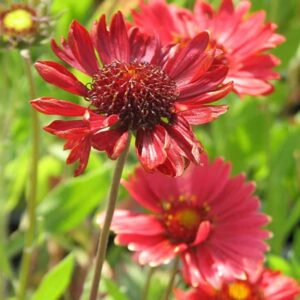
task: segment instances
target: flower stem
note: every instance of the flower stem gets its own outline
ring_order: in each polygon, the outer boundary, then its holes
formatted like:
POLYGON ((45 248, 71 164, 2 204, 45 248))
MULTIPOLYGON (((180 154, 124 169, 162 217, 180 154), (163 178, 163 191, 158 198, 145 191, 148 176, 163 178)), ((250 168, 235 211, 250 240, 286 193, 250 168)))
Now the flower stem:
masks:
POLYGON ((151 280, 156 269, 157 268, 151 267, 150 267, 146 280, 142 295, 142 300, 147 300, 150 286, 151 282, 151 280))
MULTIPOLYGON (((25 299, 30 269, 31 261, 34 245, 36 225, 36 209, 37 187, 38 170, 39 150, 39 121, 37 112, 31 107, 31 119, 32 141, 31 163, 29 181, 30 179, 29 190, 27 200, 28 228, 25 234, 25 244, 21 263, 20 272, 19 283, 18 300, 22 300, 25 299)), ((23 58, 25 66, 25 72, 28 79, 30 95, 31 99, 36 98, 36 90, 32 70, 32 63, 30 54, 28 50, 21 50, 21 57, 23 58)))
POLYGON ((95 265, 95 269, 92 284, 90 295, 90 300, 96 300, 98 291, 101 278, 102 269, 106 254, 107 247, 110 227, 112 220, 119 189, 120 181, 126 160, 127 156, 129 150, 131 137, 129 135, 126 147, 118 159, 115 168, 111 185, 107 207, 106 212, 104 223, 99 237, 95 265))
POLYGON ((165 300, 169 300, 170 297, 172 293, 172 291, 174 284, 176 276, 178 271, 179 261, 180 259, 178 255, 175 259, 174 263, 173 268, 170 275, 171 275, 166 291, 163 299, 165 300))

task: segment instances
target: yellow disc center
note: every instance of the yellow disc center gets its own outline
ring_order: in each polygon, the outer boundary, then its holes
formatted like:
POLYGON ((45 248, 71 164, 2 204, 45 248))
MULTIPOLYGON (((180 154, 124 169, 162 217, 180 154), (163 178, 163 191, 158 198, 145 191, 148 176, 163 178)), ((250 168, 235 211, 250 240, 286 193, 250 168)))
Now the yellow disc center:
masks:
POLYGON ((193 209, 187 208, 186 209, 180 210, 176 213, 176 218, 180 224, 184 227, 188 229, 192 229, 198 226, 200 222, 201 219, 199 213, 193 209))
POLYGON ((17 9, 9 12, 4 16, 3 20, 3 24, 5 28, 9 30, 22 31, 31 29, 33 25, 32 15, 29 11, 19 8, 17 9))
POLYGON ((228 293, 231 298, 231 299, 238 300, 247 300, 251 293, 251 292, 248 286, 243 283, 230 283, 228 287, 228 293))

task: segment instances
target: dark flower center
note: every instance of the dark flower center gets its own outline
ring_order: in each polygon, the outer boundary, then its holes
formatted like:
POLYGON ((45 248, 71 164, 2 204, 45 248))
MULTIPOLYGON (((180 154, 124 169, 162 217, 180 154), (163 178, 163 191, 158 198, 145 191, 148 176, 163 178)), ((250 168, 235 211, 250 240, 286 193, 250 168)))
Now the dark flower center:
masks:
POLYGON ((119 115, 121 126, 134 130, 138 128, 152 128, 156 125, 162 122, 171 122, 174 116, 173 105, 178 96, 176 84, 160 67, 146 63, 141 63, 135 62, 129 63, 113 62, 112 64, 106 65, 93 76, 93 80, 90 87, 87 99, 90 101, 96 112, 107 116, 113 114, 119 115))
POLYGON ((205 220, 208 220, 207 214, 209 210, 209 206, 205 204, 201 206, 197 205, 196 200, 197 202, 196 196, 192 195, 182 195, 177 199, 172 199, 168 201, 164 201, 162 205, 164 211, 162 221, 167 230, 168 236, 172 242, 177 243, 183 242, 188 243, 192 243, 195 239, 200 223, 205 220))

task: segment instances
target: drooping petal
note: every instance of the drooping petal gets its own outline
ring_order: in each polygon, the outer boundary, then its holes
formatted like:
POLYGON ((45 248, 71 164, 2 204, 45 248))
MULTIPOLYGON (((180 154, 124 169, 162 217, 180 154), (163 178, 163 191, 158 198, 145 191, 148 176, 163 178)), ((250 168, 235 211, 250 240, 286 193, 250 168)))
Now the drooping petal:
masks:
POLYGON ((166 129, 171 138, 172 138, 181 149, 189 160, 190 160, 196 164, 199 164, 200 160, 200 154, 203 150, 202 146, 201 146, 194 135, 190 126, 184 118, 178 116, 176 123, 172 124, 172 126, 166 125, 165 126, 166 129))
POLYGON ((76 77, 63 66, 57 63, 49 61, 40 61, 34 64, 39 73, 43 78, 46 81, 67 91, 76 95, 83 96, 83 97, 87 96, 87 88, 79 81, 78 81, 76 77))
POLYGON ((137 154, 140 161, 146 170, 153 170, 159 165, 163 164, 166 159, 167 154, 165 150, 169 142, 169 138, 167 132, 162 126, 158 125, 152 130, 147 130, 141 129, 137 130, 136 143, 137 154))
POLYGON ((106 151, 106 152, 111 159, 115 159, 118 158, 121 153, 122 153, 126 146, 128 138, 128 132, 126 131, 115 129, 117 130, 108 130, 94 134, 92 138, 92 143, 93 147, 99 151, 106 151))
POLYGON ((194 109, 186 110, 180 113, 189 124, 194 125, 199 125, 208 123, 219 117, 221 115, 228 111, 228 106, 226 105, 211 106, 207 105, 203 105, 202 107, 194 109))
POLYGON ((52 115, 71 116, 75 117, 76 116, 83 116, 87 110, 87 109, 81 106, 71 102, 66 101, 48 97, 43 97, 32 100, 31 101, 31 105, 38 111, 48 115, 52 115))

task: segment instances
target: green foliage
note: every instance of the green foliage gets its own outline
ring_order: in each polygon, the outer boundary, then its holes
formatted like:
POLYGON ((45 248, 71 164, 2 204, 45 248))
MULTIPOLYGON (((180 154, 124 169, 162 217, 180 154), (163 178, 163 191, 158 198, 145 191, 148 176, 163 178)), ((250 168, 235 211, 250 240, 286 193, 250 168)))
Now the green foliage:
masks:
POLYGON ((74 256, 70 254, 44 276, 44 277, 38 288, 33 295, 31 299, 34 300, 42 300, 40 299, 49 300, 58 300, 64 292, 68 286, 70 282, 75 263, 74 256))

